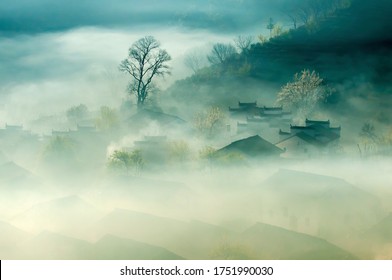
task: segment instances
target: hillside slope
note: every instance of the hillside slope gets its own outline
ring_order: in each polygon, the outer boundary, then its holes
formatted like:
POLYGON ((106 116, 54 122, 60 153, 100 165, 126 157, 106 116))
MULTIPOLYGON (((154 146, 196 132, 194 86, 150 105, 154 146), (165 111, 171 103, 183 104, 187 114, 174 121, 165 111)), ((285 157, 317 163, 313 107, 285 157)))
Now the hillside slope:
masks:
POLYGON ((314 23, 310 23, 288 31, 262 44, 258 43, 252 45, 249 51, 232 57, 223 64, 202 69, 199 73, 178 82, 168 89, 168 94, 178 101, 185 101, 192 99, 204 104, 214 104, 218 103, 226 105, 230 102, 241 100, 253 101, 262 97, 268 104, 272 103, 281 86, 292 80, 293 74, 305 69, 311 69, 319 72, 324 81, 338 88, 338 93, 331 97, 329 102, 334 103, 346 98, 339 98, 348 91, 354 91, 358 94, 357 88, 365 84, 379 93, 390 93, 390 81, 392 77, 392 24, 389 18, 392 2, 385 0, 375 2, 368 0, 363 1, 355 0, 349 8, 337 11, 334 15, 330 15, 314 23))

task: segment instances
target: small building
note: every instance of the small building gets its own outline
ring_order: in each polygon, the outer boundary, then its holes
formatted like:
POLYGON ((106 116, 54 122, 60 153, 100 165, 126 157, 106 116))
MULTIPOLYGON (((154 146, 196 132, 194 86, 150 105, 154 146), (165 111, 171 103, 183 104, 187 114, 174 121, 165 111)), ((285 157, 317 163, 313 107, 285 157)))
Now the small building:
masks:
POLYGON ((38 136, 34 134, 31 133, 31 131, 25 130, 22 125, 10 125, 6 124, 4 129, 0 129, 0 144, 3 140, 5 144, 7 142, 11 143, 14 141, 34 141, 38 140, 38 136))
POLYGON ((216 156, 218 157, 229 154, 233 153, 238 154, 246 158, 256 158, 275 157, 279 157, 284 151, 278 147, 271 143, 267 141, 258 135, 253 136, 236 141, 216 151, 216 156))
POLYGON ((134 141, 134 148, 127 148, 130 150, 140 150, 144 159, 149 167, 156 165, 160 166, 161 164, 165 164, 169 158, 170 154, 170 143, 166 136, 158 135, 154 136, 144 136, 143 140, 134 141))
POLYGON ((280 139, 276 136, 279 129, 286 129, 288 128, 292 118, 291 112, 284 111, 282 106, 275 107, 263 106, 258 106, 257 101, 254 102, 238 102, 238 107, 229 107, 230 115, 232 119, 232 125, 236 125, 237 129, 236 131, 237 135, 250 135, 261 134, 270 141, 275 142, 280 139))
POLYGON ((79 125, 78 123, 77 127, 77 131, 81 133, 87 133, 96 132, 97 130, 95 125, 79 125))
POLYGON ((338 143, 340 136, 341 127, 330 127, 330 121, 319 121, 306 119, 305 126, 296 126, 290 125, 290 131, 286 132, 281 130, 279 132, 280 141, 275 144, 277 146, 286 152, 281 156, 290 158, 292 157, 309 158, 329 153, 338 143))
POLYGON ((251 115, 257 114, 260 110, 261 108, 257 106, 257 102, 240 102, 239 100, 238 105, 238 107, 229 107, 229 112, 232 114, 251 115))
POLYGON ((143 130, 152 124, 156 125, 160 130, 166 134, 171 131, 175 132, 179 129, 184 130, 188 130, 187 122, 179 117, 175 115, 165 114, 167 113, 155 111, 147 109, 139 109, 135 114, 128 118, 129 125, 132 129, 143 130))

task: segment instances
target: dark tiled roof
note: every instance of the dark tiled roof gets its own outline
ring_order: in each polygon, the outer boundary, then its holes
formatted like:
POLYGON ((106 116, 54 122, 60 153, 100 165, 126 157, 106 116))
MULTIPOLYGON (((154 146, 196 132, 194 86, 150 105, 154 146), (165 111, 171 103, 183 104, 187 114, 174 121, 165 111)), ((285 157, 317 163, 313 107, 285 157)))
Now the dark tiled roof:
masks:
POLYGON ((257 118, 253 116, 254 117, 247 117, 247 122, 264 122, 267 120, 264 118, 257 117, 257 118))
POLYGON ((290 128, 292 129, 296 129, 311 130, 315 130, 315 127, 313 126, 298 126, 294 125, 294 126, 290 124, 290 128))
POLYGON ((237 127, 246 127, 249 125, 247 123, 243 123, 237 122, 237 127))
POLYGON ((186 123, 186 121, 174 115, 167 114, 162 112, 159 112, 147 109, 142 109, 128 119, 132 123, 143 124, 148 123, 152 120, 156 121, 156 122, 161 125, 165 125, 180 124, 181 125, 186 123))
POLYGON ((238 152, 247 156, 254 157, 264 155, 279 155, 284 151, 257 135, 254 136, 250 137, 236 141, 222 148, 217 151, 218 154, 230 152, 238 152))
POLYGON ((279 132, 280 135, 291 135, 291 133, 289 132, 282 131, 282 129, 280 129, 279 132))
POLYGON ((80 131, 95 131, 96 129, 96 127, 95 126, 81 125, 77 125, 77 130, 80 131))
POLYGON ((254 102, 238 102, 238 106, 241 107, 255 107, 257 106, 257 102, 256 101, 254 102))
POLYGON ((325 146, 329 143, 339 138, 339 135, 335 134, 336 133, 326 134, 322 134, 318 136, 314 137, 304 132, 298 132, 300 133, 293 134, 293 135, 278 142, 275 144, 279 144, 288 140, 292 138, 297 137, 312 145, 319 147, 321 147, 325 146))
POLYGON ((328 124, 329 126, 330 122, 329 120, 325 121, 312 120, 306 119, 306 121, 305 121, 307 125, 310 124, 328 124))
POLYGON ((5 129, 14 130, 22 130, 23 128, 23 126, 21 125, 10 125, 6 124, 5 129))
POLYGON ((167 136, 163 136, 159 135, 160 136, 144 136, 145 141, 151 141, 155 142, 160 141, 158 142, 165 141, 167 140, 167 136))
POLYGON ((265 111, 282 111, 283 109, 283 107, 282 106, 278 107, 268 107, 264 106, 263 109, 265 111))

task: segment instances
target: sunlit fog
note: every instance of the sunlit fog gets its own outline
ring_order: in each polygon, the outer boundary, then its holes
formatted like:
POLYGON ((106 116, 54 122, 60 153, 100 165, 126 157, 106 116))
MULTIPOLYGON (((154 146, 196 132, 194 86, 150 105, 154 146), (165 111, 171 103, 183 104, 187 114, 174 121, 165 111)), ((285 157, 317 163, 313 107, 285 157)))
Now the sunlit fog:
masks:
POLYGON ((392 259, 392 26, 389 19, 390 0, 272 0, 112 1, 70 1, 56 4, 46 0, 16 1, 4 0, 0 7, 0 259, 349 259, 392 259))

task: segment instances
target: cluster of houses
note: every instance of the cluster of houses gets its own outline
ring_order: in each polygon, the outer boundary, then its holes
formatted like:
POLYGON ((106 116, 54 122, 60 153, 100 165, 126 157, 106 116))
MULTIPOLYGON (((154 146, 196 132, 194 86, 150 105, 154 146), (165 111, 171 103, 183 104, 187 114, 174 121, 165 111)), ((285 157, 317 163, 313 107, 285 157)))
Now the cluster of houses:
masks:
MULTIPOLYGON (((305 119, 305 125, 292 125, 292 114, 281 107, 274 107, 260 106, 255 102, 238 102, 238 106, 229 108, 230 117, 225 137, 222 137, 225 142, 216 147, 215 156, 235 153, 247 158, 263 158, 267 157, 284 158, 315 158, 329 154, 338 146, 341 131, 341 127, 331 126, 330 120, 315 120, 305 119)), ((103 135, 97 131, 96 126, 79 125, 73 130, 59 131, 53 130, 50 136, 38 136, 26 130, 21 126, 10 125, 6 124, 4 128, 0 128, 0 139, 3 149, 7 149, 7 145, 19 146, 28 145, 42 145, 43 140, 57 136, 68 137, 83 145, 86 155, 94 153, 102 155, 101 159, 104 160, 108 143, 114 139, 107 139, 108 135, 103 135), (91 145, 91 139, 94 139, 94 145, 91 145)), ((157 164, 166 162, 171 149, 176 139, 171 140, 164 136, 147 136, 134 142, 130 149, 140 149, 145 157, 153 159, 157 164)), ((163 113, 158 113, 153 120, 162 122, 161 114, 164 116, 166 126, 184 126, 185 121, 163 113)), ((145 113, 151 118, 149 111, 137 113, 134 117, 148 122, 145 113)), ((143 126, 148 125, 144 122, 143 126)))
POLYGON ((19 152, 23 153, 38 147, 40 142, 40 137, 36 134, 35 134, 30 131, 25 129, 20 125, 13 125, 5 124, 4 128, 0 128, 0 140, 1 148, 0 150, 10 152, 19 152))
MULTIPOLYGON (((258 106, 257 102, 238 102, 238 106, 229 108, 230 117, 225 137, 226 144, 216 150, 214 156, 218 157, 230 154, 238 154, 245 158, 297 158, 297 159, 321 157, 332 153, 338 147, 340 136, 341 127, 333 127, 329 120, 314 120, 306 119, 304 126, 292 125, 292 116, 291 112, 284 111, 283 107, 276 107, 258 106)), ((141 140, 135 141, 133 148, 141 150, 146 157, 157 159, 157 162, 163 162, 168 153, 168 148, 172 142, 167 136, 146 136, 141 140)))
POLYGON ((284 111, 283 107, 276 107, 258 106, 257 102, 243 103, 245 102, 238 102, 238 107, 229 107, 231 123, 229 127, 234 127, 232 136, 238 139, 220 150, 231 150, 236 147, 237 152, 245 155, 250 154, 254 156, 261 156, 272 155, 287 158, 310 158, 319 157, 334 152, 338 146, 340 137, 341 127, 333 127, 329 120, 315 120, 305 119, 305 125, 292 125, 292 116, 291 112, 284 111))

